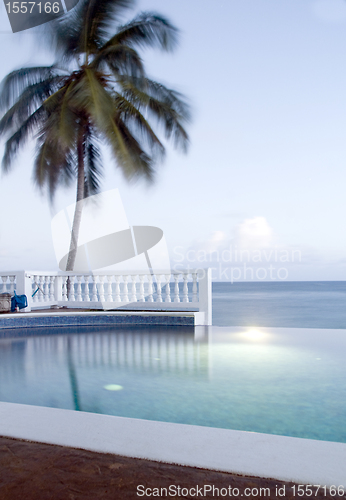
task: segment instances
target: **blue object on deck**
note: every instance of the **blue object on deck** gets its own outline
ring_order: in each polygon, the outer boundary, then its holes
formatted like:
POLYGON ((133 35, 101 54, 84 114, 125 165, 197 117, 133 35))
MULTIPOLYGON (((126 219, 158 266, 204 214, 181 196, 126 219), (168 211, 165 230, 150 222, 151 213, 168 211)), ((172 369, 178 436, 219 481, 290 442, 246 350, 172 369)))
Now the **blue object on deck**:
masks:
POLYGON ((16 307, 19 307, 19 309, 27 308, 28 304, 26 295, 17 295, 15 291, 14 290, 14 295, 11 299, 11 312, 14 312, 16 309, 16 307))

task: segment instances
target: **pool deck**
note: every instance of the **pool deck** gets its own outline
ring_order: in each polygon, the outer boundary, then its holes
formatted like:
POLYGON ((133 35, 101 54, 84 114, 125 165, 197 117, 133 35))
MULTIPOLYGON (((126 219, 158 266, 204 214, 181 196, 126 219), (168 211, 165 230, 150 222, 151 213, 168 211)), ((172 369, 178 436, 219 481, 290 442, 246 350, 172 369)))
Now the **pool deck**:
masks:
MULTIPOLYGON (((280 481, 239 475, 181 466, 94 452, 0 437, 0 500, 69 500, 135 500, 145 492, 147 496, 160 492, 160 498, 167 498, 166 492, 171 488, 175 489, 168 498, 217 498, 218 490, 223 495, 230 490, 233 497, 246 497, 252 499, 264 497, 269 500, 283 497, 287 499, 294 499, 298 490, 298 485, 280 481), (174 495, 179 492, 180 487, 181 495, 174 495)), ((318 492, 312 486, 313 496, 316 500, 324 500, 335 497, 328 494, 321 488, 318 492)))
MULTIPOLYGON (((181 466, 108 454, 104 454, 64 447, 23 441, 0 437, 0 500, 69 500, 135 500, 145 492, 147 496, 160 492, 160 498, 167 498, 166 491, 173 487, 170 498, 216 498, 219 490, 222 496, 229 491, 233 497, 246 497, 252 499, 264 497, 269 500, 280 498, 295 499, 299 486, 291 483, 181 466)), ((324 500, 335 497, 324 490, 311 487, 315 500, 324 500)))
POLYGON ((327 485, 346 485, 346 444, 248 432, 120 417, 59 409, 1 402, 0 407, 0 436, 10 437, 20 439, 124 456, 244 475, 288 481, 302 484, 327 485))

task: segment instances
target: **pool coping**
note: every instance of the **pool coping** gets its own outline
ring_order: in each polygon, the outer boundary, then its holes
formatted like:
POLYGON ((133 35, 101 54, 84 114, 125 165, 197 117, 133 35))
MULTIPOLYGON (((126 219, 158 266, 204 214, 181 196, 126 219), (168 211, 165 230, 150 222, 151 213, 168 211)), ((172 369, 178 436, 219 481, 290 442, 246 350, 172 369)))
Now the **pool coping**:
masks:
POLYGON ((39 310, 33 312, 15 313, 5 313, 0 315, 0 332, 7 329, 20 328, 43 327, 78 326, 98 326, 121 325, 141 325, 150 326, 154 325, 163 326, 200 326, 204 324, 204 313, 192 311, 84 311, 70 311, 62 309, 42 312, 39 310))
POLYGON ((240 474, 244 475, 282 480, 303 484, 346 486, 346 444, 274 435, 189 425, 137 419, 12 403, 0 402, 0 435, 25 440, 120 455, 135 458, 142 458, 162 462, 240 474))

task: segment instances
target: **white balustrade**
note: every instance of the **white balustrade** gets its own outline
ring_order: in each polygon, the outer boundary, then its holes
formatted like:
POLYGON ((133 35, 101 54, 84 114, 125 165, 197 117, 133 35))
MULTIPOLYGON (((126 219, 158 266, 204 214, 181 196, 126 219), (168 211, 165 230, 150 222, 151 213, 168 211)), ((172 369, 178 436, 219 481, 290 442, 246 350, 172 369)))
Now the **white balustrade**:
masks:
POLYGON ((137 276, 136 275, 132 275, 131 278, 132 282, 131 295, 131 302, 137 302, 136 285, 136 280, 137 276))
POLYGON ((198 301, 197 288, 197 273, 192 273, 193 282, 192 293, 192 302, 196 302, 198 301))
POLYGON ((165 275, 166 280, 165 291, 165 301, 166 303, 170 303, 171 302, 170 291, 170 279, 171 275, 170 274, 166 274, 168 275, 165 275))
POLYGON ((54 301, 55 299, 54 295, 55 287, 55 276, 50 276, 49 278, 50 282, 49 291, 49 299, 50 301, 54 301))
POLYGON ((116 287, 115 296, 115 302, 119 302, 121 301, 120 290, 120 276, 115 276, 116 287))
POLYGON ((44 284, 44 301, 49 301, 49 292, 50 292, 49 288, 49 284, 50 278, 49 276, 45 276, 44 278, 43 276, 44 284))
POLYGON ((7 274, 3 274, 0 276, 1 278, 1 284, 0 293, 10 293, 11 295, 14 293, 16 276, 14 275, 7 274), (9 283, 9 289, 7 289, 8 285, 9 283))
POLYGON ((43 302, 44 300, 44 296, 42 288, 43 286, 44 281, 44 277, 40 275, 41 276, 38 276, 37 284, 39 288, 38 293, 38 302, 43 302))
POLYGON ((104 289, 104 281, 105 277, 106 276, 103 275, 99 276, 99 281, 100 285, 99 286, 99 290, 100 302, 105 302, 104 289))
POLYGON ((188 284, 187 286, 188 275, 189 274, 185 273, 183 275, 184 286, 183 284, 183 301, 184 303, 189 302, 188 293, 188 284))
POLYGON ((123 302, 129 302, 128 293, 128 277, 130 276, 124 275, 123 278, 123 302))
POLYGON ((139 275, 140 286, 139 291, 139 300, 140 302, 144 302, 145 301, 144 288, 144 280, 145 276, 143 275, 139 275))
POLYGON ((92 276, 93 285, 92 294, 92 301, 98 301, 97 292, 97 286, 96 282, 97 276, 93 275, 92 276))
POLYGON ((156 277, 157 289, 157 302, 162 302, 161 282, 161 275, 157 275, 156 277))
POLYGON ((113 302, 112 289, 112 280, 113 276, 111 275, 107 275, 108 286, 107 289, 107 301, 109 302, 113 302))
POLYGON ((6 293, 7 291, 7 282, 8 276, 1 276, 2 284, 2 288, 1 293, 6 293))
POLYGON ((14 286, 15 276, 9 276, 10 284, 10 288, 9 292, 11 295, 14 294, 15 284, 14 286))
POLYGON ((152 275, 147 275, 148 281, 148 302, 153 302, 153 280, 152 275))
POLYGON ((88 302, 90 301, 89 288, 89 275, 84 275, 84 281, 85 287, 84 296, 84 300, 88 302))
POLYGON ((56 273, 30 273, 25 271, 9 273, 0 273, 0 291, 21 294, 24 289, 30 303, 28 308, 46 308, 52 305, 67 305, 72 302, 74 307, 86 307, 87 303, 89 308, 113 309, 118 307, 133 308, 140 310, 181 310, 206 311, 207 324, 211 324, 211 280, 210 271, 206 271, 203 276, 200 270, 183 270, 181 271, 150 273, 119 273, 107 271, 102 274, 82 273, 71 272, 60 275, 56 273))
POLYGON ((74 288, 75 277, 74 275, 70 275, 69 278, 70 282, 69 280, 70 285, 69 294, 68 300, 74 302, 75 300, 75 286, 74 288))
POLYGON ((180 275, 176 274, 174 276, 175 283, 174 294, 174 301, 175 303, 179 303, 180 302, 179 291, 179 276, 180 275))
POLYGON ((82 301, 82 288, 81 284, 82 280, 82 276, 80 275, 81 276, 77 276, 77 301, 82 301))

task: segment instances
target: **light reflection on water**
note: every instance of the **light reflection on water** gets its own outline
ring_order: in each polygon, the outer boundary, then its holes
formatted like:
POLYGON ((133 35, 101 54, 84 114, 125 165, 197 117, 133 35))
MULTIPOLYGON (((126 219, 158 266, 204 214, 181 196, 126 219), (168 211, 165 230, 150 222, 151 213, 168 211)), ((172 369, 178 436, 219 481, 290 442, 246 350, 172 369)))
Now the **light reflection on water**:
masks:
POLYGON ((76 333, 80 330, 54 328, 55 335, 46 335, 43 329, 31 337, 0 340, 0 400, 11 402, 71 409, 129 417, 286 435, 316 439, 346 442, 346 430, 344 424, 346 412, 346 365, 344 361, 346 330, 289 329, 244 327, 200 327, 195 329, 144 328, 88 329, 86 333, 76 333))

